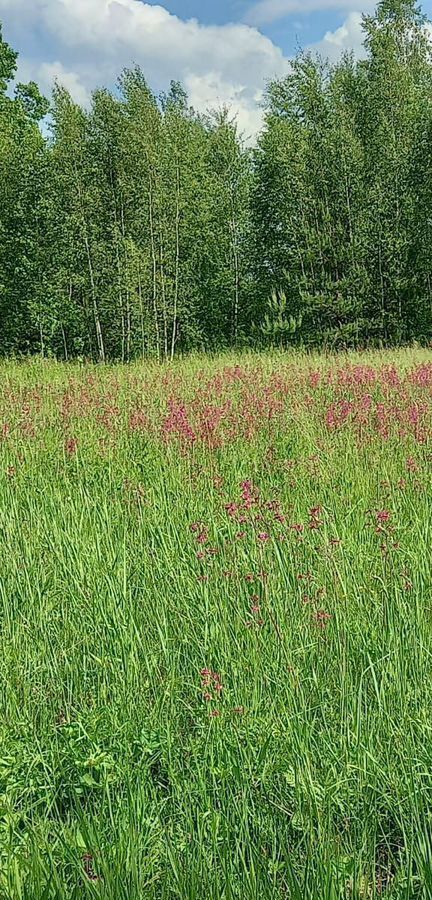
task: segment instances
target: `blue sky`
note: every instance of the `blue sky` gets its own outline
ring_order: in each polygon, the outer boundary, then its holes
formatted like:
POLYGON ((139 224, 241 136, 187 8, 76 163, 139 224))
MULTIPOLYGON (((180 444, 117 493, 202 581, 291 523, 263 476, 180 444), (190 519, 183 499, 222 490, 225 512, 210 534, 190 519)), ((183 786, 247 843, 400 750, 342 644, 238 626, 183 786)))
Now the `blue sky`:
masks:
MULTIPOLYGON (((297 47, 320 41, 324 34, 329 30, 333 31, 341 25, 346 17, 343 11, 331 9, 317 9, 302 15, 299 11, 283 14, 276 19, 259 22, 259 29, 284 51, 288 55, 295 53, 297 47)), ((164 4, 167 9, 174 14, 184 18, 195 17, 206 24, 221 24, 232 21, 248 21, 248 14, 254 4, 248 0, 167 0, 164 4)))
MULTIPOLYGON (((230 107, 246 140, 252 143, 261 126, 263 92, 268 81, 289 71, 290 59, 298 46, 314 49, 335 60, 345 48, 361 54, 361 12, 373 10, 373 0, 217 0, 160 0, 159 4, 142 0, 0 0, 0 17, 6 39, 20 52, 19 79, 35 79, 48 94, 55 79, 64 84, 78 102, 88 105, 93 88, 103 85, 112 87, 123 67, 136 63, 140 64, 155 91, 166 89, 171 78, 182 80, 188 91, 191 103, 202 111, 225 105, 230 107)), ((423 8, 428 15, 432 13, 432 0, 423 8)))

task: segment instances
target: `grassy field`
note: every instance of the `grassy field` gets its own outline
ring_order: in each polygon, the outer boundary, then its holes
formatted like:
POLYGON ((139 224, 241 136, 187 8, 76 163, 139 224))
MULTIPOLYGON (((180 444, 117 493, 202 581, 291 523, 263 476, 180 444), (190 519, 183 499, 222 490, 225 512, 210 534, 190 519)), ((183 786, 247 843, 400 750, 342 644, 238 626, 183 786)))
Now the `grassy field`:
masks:
POLYGON ((0 364, 0 735, 0 898, 33 900, 71 898, 234 900, 432 897, 432 588, 431 573, 432 353, 421 350, 339 357, 251 356, 185 360, 170 366, 96 367, 37 362, 0 364))

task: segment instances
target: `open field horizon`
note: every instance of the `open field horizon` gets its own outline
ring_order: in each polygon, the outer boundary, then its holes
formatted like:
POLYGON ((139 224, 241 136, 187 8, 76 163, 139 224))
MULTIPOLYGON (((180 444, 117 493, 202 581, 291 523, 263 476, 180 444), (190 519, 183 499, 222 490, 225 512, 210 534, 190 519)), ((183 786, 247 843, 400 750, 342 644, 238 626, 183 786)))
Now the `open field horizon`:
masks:
POLYGON ((326 357, 276 353, 189 358, 166 365, 95 366, 41 361, 0 363, 0 607, 2 623, 0 634, 0 898, 33 900, 87 897, 203 900, 389 898, 432 897, 432 745, 431 741, 432 613, 430 554, 431 500, 432 351, 415 349, 326 357))

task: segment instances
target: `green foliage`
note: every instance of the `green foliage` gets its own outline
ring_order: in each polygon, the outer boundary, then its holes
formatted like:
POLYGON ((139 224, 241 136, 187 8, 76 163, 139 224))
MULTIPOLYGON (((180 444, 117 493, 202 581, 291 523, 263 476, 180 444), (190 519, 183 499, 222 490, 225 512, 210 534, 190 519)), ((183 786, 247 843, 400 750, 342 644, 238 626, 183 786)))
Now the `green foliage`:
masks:
POLYGON ((411 0, 381 0, 375 14, 363 17, 365 58, 357 61, 347 53, 334 66, 311 53, 298 53, 288 75, 267 86, 265 125, 254 150, 247 150, 226 108, 202 117, 191 108, 184 87, 175 81, 161 97, 155 96, 138 66, 122 72, 117 91, 96 90, 89 109, 81 109, 64 88, 55 85, 50 109, 51 137, 43 140, 37 124, 47 113, 47 103, 34 83, 16 86, 13 100, 5 91, 16 70, 16 53, 0 38, 0 352, 36 352, 68 359, 82 355, 101 361, 153 356, 162 361, 184 352, 271 343, 333 348, 432 341, 432 242, 430 238, 432 101, 431 46, 425 19, 411 0))
POLYGON ((306 54, 298 57, 289 76, 269 86, 267 119, 256 157, 253 197, 254 263, 258 296, 266 296, 276 285, 286 292, 290 309, 301 309, 303 317, 302 333, 305 344, 341 346, 379 342, 394 343, 431 338, 430 297, 427 229, 418 227, 421 207, 427 210, 427 201, 418 195, 428 192, 430 157, 425 154, 425 131, 431 118, 431 76, 430 49, 423 19, 411 3, 381 3, 375 16, 364 18, 366 59, 358 62, 345 55, 335 67, 306 54), (420 158, 425 166, 422 177, 419 172, 420 158))
POLYGON ((268 302, 268 311, 261 326, 262 334, 268 339, 271 344, 278 344, 282 347, 292 342, 294 337, 301 328, 302 320, 301 316, 297 319, 292 315, 288 313, 287 306, 287 299, 286 294, 282 291, 273 291, 272 295, 268 302))
POLYGON ((48 100, 42 96, 36 83, 32 81, 27 84, 18 83, 15 89, 15 97, 17 101, 21 103, 24 109, 26 116, 33 121, 38 122, 46 116, 49 110, 50 105, 48 100))
POLYGON ((46 230, 40 214, 40 200, 46 188, 44 177, 46 166, 46 148, 37 125, 37 119, 46 112, 47 104, 34 84, 17 86, 14 100, 3 92, 8 82, 13 78, 16 67, 16 55, 2 39, 0 29, 0 328, 1 332, 0 352, 5 353, 16 350, 35 350, 35 332, 31 314, 32 299, 38 294, 43 272, 46 230))
POLYGON ((12 80, 16 71, 17 65, 17 58, 18 54, 3 40, 2 33, 2 27, 0 22, 0 93, 5 91, 8 82, 12 80))

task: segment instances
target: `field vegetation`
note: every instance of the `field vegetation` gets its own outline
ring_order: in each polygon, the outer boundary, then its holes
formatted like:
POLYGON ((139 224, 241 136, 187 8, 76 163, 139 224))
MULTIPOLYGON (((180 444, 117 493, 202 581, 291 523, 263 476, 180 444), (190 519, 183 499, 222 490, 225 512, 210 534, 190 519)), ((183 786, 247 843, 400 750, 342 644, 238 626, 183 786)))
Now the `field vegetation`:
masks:
POLYGON ((333 357, 274 354, 191 358, 168 365, 97 366, 49 362, 3 363, 0 372, 0 702, 0 896, 14 900, 81 898, 192 900, 423 898, 432 896, 432 703, 431 488, 432 361, 430 351, 414 350, 333 357))

